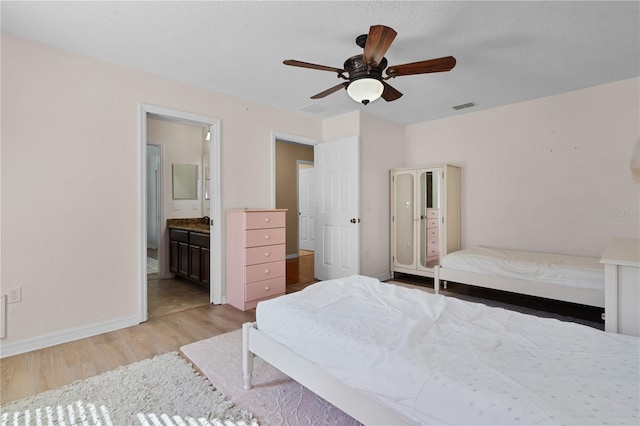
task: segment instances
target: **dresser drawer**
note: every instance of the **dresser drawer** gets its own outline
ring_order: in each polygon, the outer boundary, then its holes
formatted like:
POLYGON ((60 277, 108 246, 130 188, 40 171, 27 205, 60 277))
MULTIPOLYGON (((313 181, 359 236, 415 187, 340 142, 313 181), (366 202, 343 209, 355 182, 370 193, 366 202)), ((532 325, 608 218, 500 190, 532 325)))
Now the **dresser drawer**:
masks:
POLYGON ((279 245, 255 247, 249 248, 246 249, 245 260, 245 265, 250 265, 259 264, 276 261, 281 261, 285 259, 285 244, 279 244, 279 245))
POLYGON ((246 212, 245 225, 247 229, 252 229, 275 228, 285 227, 285 212, 261 211, 246 212))
POLYGON ((435 219, 439 218, 439 209, 427 208, 426 211, 426 215, 427 219, 431 219, 435 218, 435 219))
POLYGON ((427 238, 430 239, 438 239, 439 235, 439 230, 436 226, 436 228, 427 228, 427 238))
POLYGON ((254 300, 261 299, 283 294, 285 293, 286 280, 284 276, 259 282, 252 283, 245 286, 245 301, 248 302, 254 300))
POLYGON ((266 280, 277 277, 285 277, 286 267, 285 262, 279 261, 272 262, 255 265, 245 266, 245 282, 250 283, 258 281, 266 280))
POLYGON ((427 250, 427 256, 426 254, 427 259, 431 259, 439 256, 439 251, 438 247, 428 247, 427 250))
POLYGON ((252 247, 269 245, 284 244, 286 236, 286 228, 276 228, 274 229, 269 229, 247 230, 246 233, 246 247, 252 247))
POLYGON ((427 223, 426 224, 427 228, 438 228, 439 223, 438 219, 427 219, 427 223))

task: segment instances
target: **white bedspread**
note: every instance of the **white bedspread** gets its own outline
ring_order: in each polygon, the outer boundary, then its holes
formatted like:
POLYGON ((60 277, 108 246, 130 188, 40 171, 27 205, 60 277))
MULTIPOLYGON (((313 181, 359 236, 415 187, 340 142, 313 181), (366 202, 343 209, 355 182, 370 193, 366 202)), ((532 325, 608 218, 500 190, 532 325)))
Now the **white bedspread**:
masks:
POLYGON ((530 280, 580 288, 594 289, 604 291, 604 267, 597 258, 521 251, 482 247, 474 247, 447 254, 441 261, 441 267, 473 272, 530 280))
POLYGON ((607 333, 581 325, 540 318, 385 283, 363 276, 353 277, 317 283, 302 291, 259 303, 256 315, 259 329, 352 387, 362 391, 395 409, 416 424, 495 425, 571 424, 639 424, 639 338, 607 333))

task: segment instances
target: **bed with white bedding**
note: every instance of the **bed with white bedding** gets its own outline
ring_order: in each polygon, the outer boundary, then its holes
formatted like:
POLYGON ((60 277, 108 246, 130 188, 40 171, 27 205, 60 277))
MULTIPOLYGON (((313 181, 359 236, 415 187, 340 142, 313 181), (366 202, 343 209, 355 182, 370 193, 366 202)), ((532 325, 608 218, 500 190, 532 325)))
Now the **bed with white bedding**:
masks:
POLYGON ((563 301, 604 308, 604 268, 597 258, 512 250, 484 247, 474 247, 447 254, 441 261, 440 265, 434 269, 434 287, 437 294, 442 281, 448 281, 563 301))
POLYGON ((386 283, 362 275, 313 284, 302 291, 257 304, 256 323, 244 324, 243 355, 246 388, 250 386, 253 353, 365 424, 528 424, 639 424, 639 338, 607 333, 582 325, 532 316, 386 283))

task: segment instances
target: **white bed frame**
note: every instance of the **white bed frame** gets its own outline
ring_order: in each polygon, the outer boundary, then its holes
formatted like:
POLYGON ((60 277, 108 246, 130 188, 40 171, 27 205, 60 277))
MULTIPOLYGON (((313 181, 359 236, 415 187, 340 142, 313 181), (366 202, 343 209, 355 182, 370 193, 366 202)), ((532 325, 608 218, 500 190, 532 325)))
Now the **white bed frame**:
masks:
POLYGON ((501 290, 521 294, 545 298, 604 308, 605 303, 604 296, 604 287, 600 290, 571 287, 548 283, 494 275, 464 271, 442 267, 438 265, 434 269, 434 293, 439 294, 442 280, 446 285, 447 281, 487 288, 501 290))
POLYGON ((256 355, 327 401, 365 425, 407 425, 411 423, 399 413, 364 394, 346 385, 324 371, 315 364, 292 351, 283 345, 275 341, 258 329, 256 323, 243 323, 243 361, 244 389, 250 389, 253 369, 253 359, 256 355))

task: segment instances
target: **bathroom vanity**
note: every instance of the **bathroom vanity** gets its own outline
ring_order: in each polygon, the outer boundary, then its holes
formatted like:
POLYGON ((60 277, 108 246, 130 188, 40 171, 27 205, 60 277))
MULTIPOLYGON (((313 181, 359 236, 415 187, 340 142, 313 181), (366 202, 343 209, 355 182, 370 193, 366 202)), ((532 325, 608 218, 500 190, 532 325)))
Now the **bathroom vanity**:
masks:
POLYGON ((169 265, 170 271, 178 277, 183 278, 208 290, 210 283, 210 243, 209 226, 205 223, 200 223, 203 219, 169 219, 167 222, 170 237, 169 240, 169 265))

